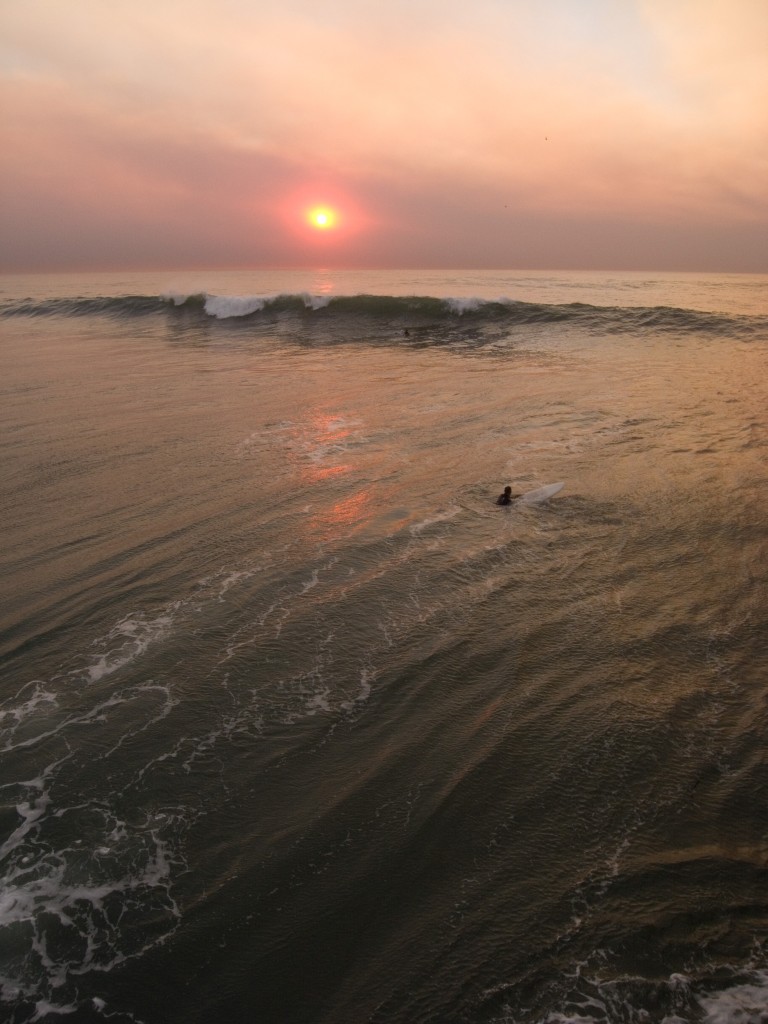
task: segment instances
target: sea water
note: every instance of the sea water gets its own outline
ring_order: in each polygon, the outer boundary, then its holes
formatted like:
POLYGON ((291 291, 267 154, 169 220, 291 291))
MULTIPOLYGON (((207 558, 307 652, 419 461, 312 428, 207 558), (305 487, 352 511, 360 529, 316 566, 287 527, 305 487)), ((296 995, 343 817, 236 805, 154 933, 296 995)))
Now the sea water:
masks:
POLYGON ((14 1022, 107 1020, 121 1024, 592 1024, 754 1024, 768 1020, 768 425, 768 277, 724 275, 247 271, 5 278, 0 292, 2 577, 0 731, 0 1018, 14 1022), (505 484, 519 494, 562 479, 566 487, 546 504, 494 505, 505 484))

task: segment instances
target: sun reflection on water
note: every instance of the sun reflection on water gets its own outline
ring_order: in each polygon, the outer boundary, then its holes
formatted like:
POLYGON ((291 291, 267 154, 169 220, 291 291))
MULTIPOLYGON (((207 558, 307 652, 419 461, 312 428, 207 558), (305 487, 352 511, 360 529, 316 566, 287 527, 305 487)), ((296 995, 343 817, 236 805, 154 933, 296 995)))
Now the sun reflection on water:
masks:
POLYGON ((313 528, 335 536, 360 526, 371 519, 373 512, 373 498, 370 486, 360 489, 351 494, 340 495, 334 492, 344 485, 344 478, 350 478, 360 468, 351 456, 355 446, 359 446, 364 439, 361 434, 362 420, 352 411, 338 411, 314 410, 303 422, 295 424, 290 452, 303 489, 311 504, 313 528))

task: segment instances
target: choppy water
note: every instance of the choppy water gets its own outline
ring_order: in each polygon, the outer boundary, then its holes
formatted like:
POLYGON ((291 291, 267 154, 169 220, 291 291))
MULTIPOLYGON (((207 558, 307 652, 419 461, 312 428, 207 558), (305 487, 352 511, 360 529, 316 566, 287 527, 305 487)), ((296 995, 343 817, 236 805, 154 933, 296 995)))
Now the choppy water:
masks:
POLYGON ((2 575, 0 734, 0 1012, 7 1020, 296 1024, 559 1024, 569 1021, 736 1024, 768 1021, 768 478, 766 278, 475 274, 274 274, 159 278, 6 278, 0 308, 2 575), (498 508, 493 500, 507 482, 519 493, 561 479, 566 487, 547 504, 498 508))

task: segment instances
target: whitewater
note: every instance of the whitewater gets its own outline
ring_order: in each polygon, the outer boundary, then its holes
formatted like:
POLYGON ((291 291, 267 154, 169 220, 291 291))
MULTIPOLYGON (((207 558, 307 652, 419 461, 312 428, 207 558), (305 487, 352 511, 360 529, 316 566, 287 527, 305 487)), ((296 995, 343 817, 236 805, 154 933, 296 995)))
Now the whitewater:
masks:
POLYGON ((0 1018, 19 1024, 64 1021, 178 1024, 763 1024, 768 1018, 768 480, 767 463, 768 276, 752 275, 315 270, 6 276, 0 283, 0 502, 4 527, 0 635, 0 1018), (547 501, 495 505, 505 485, 522 494, 561 480, 565 486, 547 501))

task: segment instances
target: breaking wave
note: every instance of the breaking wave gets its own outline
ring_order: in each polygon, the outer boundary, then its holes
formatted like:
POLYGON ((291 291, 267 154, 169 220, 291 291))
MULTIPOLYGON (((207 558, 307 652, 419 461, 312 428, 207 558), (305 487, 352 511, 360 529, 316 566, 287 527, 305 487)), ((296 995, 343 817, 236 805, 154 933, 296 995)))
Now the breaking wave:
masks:
POLYGON ((592 333, 667 333, 735 337, 747 340, 768 337, 768 315, 733 315, 663 306, 649 307, 597 306, 583 303, 551 304, 523 302, 505 297, 493 300, 468 297, 441 298, 422 295, 402 296, 365 294, 330 296, 309 293, 241 296, 173 293, 155 296, 140 295, 16 300, 0 306, 0 315, 7 317, 103 317, 125 319, 163 315, 181 320, 230 321, 261 323, 295 319, 297 323, 340 324, 363 321, 370 326, 403 330, 431 325, 468 324, 512 329, 519 326, 558 325, 570 326, 592 333))

